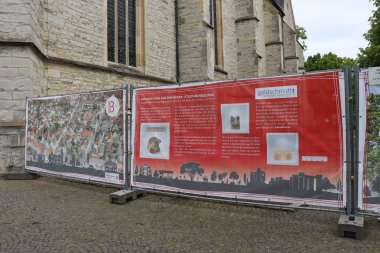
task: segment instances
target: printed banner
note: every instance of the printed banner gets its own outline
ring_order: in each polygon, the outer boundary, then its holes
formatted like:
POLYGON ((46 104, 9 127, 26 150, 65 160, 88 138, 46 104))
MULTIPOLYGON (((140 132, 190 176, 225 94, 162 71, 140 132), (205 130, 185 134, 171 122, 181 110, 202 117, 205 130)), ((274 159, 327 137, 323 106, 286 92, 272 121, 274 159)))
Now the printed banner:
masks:
POLYGON ((125 128, 125 116, 126 94, 125 90, 112 90, 107 91, 50 97, 27 99, 26 165, 27 170, 93 181, 124 185, 125 181, 125 142, 124 138, 125 128))
POLYGON ((133 174, 131 185, 142 188, 247 200, 307 204, 323 206, 343 206, 344 172, 344 126, 342 110, 344 94, 343 75, 337 72, 324 72, 324 73, 210 83, 208 84, 140 89, 134 90, 133 135, 134 150, 132 162, 133 174))
POLYGON ((359 165, 363 164, 364 168, 363 171, 359 171, 359 175, 363 180, 362 188, 359 188, 359 206, 363 209, 376 212, 380 214, 380 86, 378 86, 380 68, 370 68, 372 69, 362 71, 360 78, 359 88, 361 92, 360 95, 360 123, 359 128, 360 132, 359 145, 360 157, 363 157, 362 161, 359 165), (360 205, 360 199, 364 199, 362 205, 360 205), (364 176, 360 176, 363 172, 364 176))

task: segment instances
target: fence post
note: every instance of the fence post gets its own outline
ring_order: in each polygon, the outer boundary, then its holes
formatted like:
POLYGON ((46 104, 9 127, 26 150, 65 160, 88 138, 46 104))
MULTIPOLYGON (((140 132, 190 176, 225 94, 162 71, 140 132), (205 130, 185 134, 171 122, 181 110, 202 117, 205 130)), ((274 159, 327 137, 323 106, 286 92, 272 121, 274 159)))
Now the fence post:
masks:
POLYGON ((353 174, 355 179, 353 183, 353 197, 352 202, 353 202, 352 206, 353 212, 350 214, 354 214, 357 215, 359 211, 358 204, 359 193, 358 189, 359 181, 359 163, 362 161, 359 161, 359 135, 360 113, 360 93, 359 84, 360 72, 359 68, 356 68, 355 71, 355 118, 354 139, 354 151, 355 151, 353 168, 354 172, 353 174))
POLYGON ((353 130, 353 114, 352 116, 353 108, 352 86, 351 71, 351 67, 345 67, 344 70, 345 94, 345 113, 346 135, 346 159, 345 163, 346 169, 346 211, 347 214, 352 214, 353 210, 353 200, 352 196, 353 190, 352 183, 352 176, 354 175, 353 170, 353 158, 354 154, 353 149, 353 134, 352 136, 353 130))
POLYGON ((345 99, 346 104, 345 108, 346 112, 346 167, 347 175, 346 179, 347 185, 347 206, 347 214, 354 215, 358 215, 358 187, 359 169, 358 165, 359 161, 359 76, 360 72, 357 67, 354 72, 355 80, 355 94, 353 94, 354 87, 352 80, 352 71, 351 67, 345 67, 344 71, 345 77, 345 85, 346 95, 345 99))
POLYGON ((363 239, 364 225, 364 217, 357 216, 358 212, 358 200, 357 196, 358 192, 358 121, 358 105, 358 69, 355 70, 356 90, 355 98, 354 99, 352 80, 352 71, 351 67, 345 67, 344 71, 345 89, 345 112, 346 134, 346 159, 345 163, 346 169, 346 182, 347 186, 346 197, 346 215, 341 215, 341 216, 338 222, 338 227, 339 235, 342 236, 353 237, 361 240, 363 239), (356 103, 354 109, 354 101, 356 103))
POLYGON ((128 137, 129 131, 129 126, 130 114, 129 116, 130 102, 129 96, 130 90, 130 85, 127 85, 125 89, 126 91, 126 99, 125 110, 124 112, 126 116, 125 119, 124 126, 125 124, 124 135, 124 145, 125 151, 124 149, 125 161, 125 188, 127 191, 130 187, 128 174, 130 170, 130 165, 129 160, 130 162, 129 155, 129 135, 128 137))
POLYGON ((132 188, 131 181, 134 171, 133 172, 134 168, 132 166, 132 144, 133 146, 132 139, 133 119, 133 95, 135 87, 132 83, 130 86, 129 84, 129 106, 128 110, 129 120, 129 124, 127 128, 129 130, 128 133, 127 131, 129 140, 127 144, 128 146, 128 157, 129 175, 129 179, 128 177, 129 183, 129 189, 131 190, 132 188))

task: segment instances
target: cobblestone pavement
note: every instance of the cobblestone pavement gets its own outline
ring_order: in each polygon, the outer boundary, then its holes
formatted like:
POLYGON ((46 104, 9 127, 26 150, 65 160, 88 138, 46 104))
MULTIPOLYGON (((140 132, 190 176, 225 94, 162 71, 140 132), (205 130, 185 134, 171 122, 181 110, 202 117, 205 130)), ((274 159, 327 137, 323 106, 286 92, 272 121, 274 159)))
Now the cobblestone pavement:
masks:
POLYGON ((337 222, 340 214, 331 213, 304 211, 288 212, 191 200, 150 195, 121 206, 109 204, 108 194, 116 189, 93 186, 45 178, 32 181, 0 181, 0 252, 339 252, 380 252, 380 225, 375 218, 366 218, 365 241, 337 237, 337 222))

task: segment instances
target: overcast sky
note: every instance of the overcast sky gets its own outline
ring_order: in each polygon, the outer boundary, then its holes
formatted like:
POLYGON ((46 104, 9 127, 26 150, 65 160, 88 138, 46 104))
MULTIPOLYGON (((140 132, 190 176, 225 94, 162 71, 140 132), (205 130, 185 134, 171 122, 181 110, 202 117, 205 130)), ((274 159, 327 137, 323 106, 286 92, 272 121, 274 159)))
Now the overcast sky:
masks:
POLYGON ((369 0, 292 0, 293 8, 296 24, 306 28, 308 39, 306 42, 308 49, 305 53, 305 59, 309 56, 318 53, 322 54, 332 52, 340 56, 356 58, 360 47, 364 48, 367 44, 363 36, 369 29, 369 25, 368 18, 372 15, 373 5, 369 0))

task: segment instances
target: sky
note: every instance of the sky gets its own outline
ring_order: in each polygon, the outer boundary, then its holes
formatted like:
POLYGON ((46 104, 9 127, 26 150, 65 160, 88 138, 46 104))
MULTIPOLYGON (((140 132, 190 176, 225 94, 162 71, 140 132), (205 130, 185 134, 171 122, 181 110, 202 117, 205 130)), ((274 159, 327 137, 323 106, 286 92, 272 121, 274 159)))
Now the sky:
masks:
POLYGON ((302 26, 306 29, 308 38, 305 42, 308 48, 305 52, 305 60, 309 56, 318 53, 324 54, 330 52, 334 53, 341 57, 347 57, 356 58, 360 48, 366 47, 367 43, 363 36, 368 30, 370 26, 368 20, 374 8, 373 4, 368 0, 292 0, 295 21, 297 25, 302 26))

